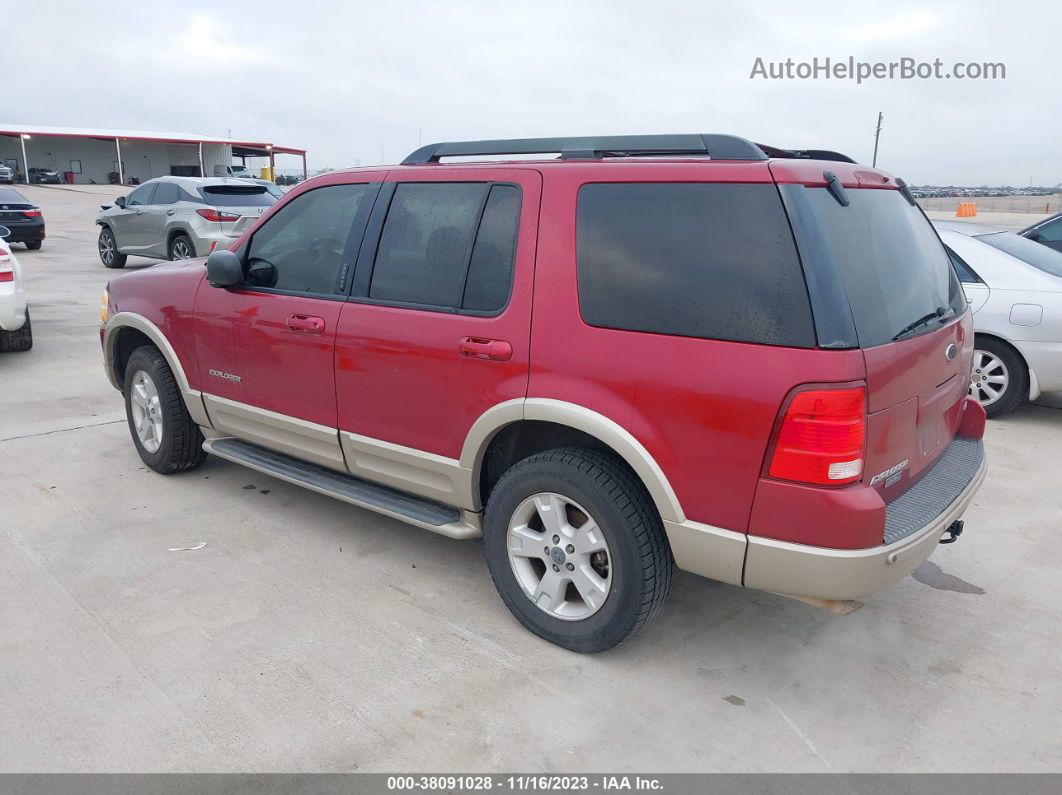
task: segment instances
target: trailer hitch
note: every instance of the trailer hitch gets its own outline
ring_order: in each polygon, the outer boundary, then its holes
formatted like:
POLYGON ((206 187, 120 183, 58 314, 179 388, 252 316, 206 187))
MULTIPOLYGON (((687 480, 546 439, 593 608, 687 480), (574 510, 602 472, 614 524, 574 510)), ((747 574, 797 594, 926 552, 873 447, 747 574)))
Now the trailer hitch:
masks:
POLYGON ((955 542, 962 533, 964 524, 963 520, 955 520, 945 529, 945 534, 949 536, 948 538, 941 538, 939 541, 940 544, 950 544, 955 542))

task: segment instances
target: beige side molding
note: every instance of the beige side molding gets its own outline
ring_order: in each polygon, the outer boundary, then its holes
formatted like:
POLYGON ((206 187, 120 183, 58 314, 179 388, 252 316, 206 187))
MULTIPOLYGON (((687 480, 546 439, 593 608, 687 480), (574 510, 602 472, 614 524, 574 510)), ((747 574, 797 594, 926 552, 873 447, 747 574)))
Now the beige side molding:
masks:
POLYGON ((176 352, 162 331, 148 319, 136 313, 120 312, 110 317, 105 328, 103 345, 105 371, 111 384, 120 391, 123 387, 117 380, 114 370, 114 350, 119 330, 124 327, 136 329, 146 335, 160 351, 166 360, 176 380, 190 415, 197 424, 207 428, 212 427, 204 406, 201 392, 191 388, 185 372, 176 352))
POLYGON ((461 454, 460 465, 473 471, 473 488, 479 481, 479 474, 489 441, 506 425, 522 420, 539 420, 564 425, 591 435, 610 447, 628 463, 646 486, 664 522, 680 523, 686 520, 676 495, 661 468, 645 448, 630 432, 604 415, 573 403, 546 398, 511 399, 493 407, 479 418, 469 431, 461 454))

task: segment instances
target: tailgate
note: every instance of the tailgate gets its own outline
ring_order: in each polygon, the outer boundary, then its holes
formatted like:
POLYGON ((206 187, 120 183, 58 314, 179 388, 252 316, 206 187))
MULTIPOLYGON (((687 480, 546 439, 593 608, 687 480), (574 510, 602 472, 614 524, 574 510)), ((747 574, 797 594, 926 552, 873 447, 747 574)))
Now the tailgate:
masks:
POLYGON ((941 456, 956 434, 969 384, 968 376, 973 352, 972 320, 969 311, 933 332, 863 350, 867 373, 868 413, 864 481, 874 487, 887 503, 899 496, 941 456))

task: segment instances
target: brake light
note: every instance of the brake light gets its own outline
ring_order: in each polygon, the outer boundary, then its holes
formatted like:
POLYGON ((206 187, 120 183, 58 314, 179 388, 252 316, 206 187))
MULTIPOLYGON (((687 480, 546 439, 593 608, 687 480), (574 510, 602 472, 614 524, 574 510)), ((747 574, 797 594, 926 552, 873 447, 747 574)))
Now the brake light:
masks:
POLYGON ((32 218, 41 217, 42 213, 39 208, 29 208, 21 211, 23 215, 27 218, 32 218))
POLYGON ((197 209, 196 212, 202 217, 211 222, 233 222, 239 220, 240 214, 226 213, 213 208, 206 209, 197 209))
POLYGON ((797 393, 789 403, 779 428, 769 469, 770 477, 818 485, 845 485, 858 481, 862 474, 866 424, 866 403, 865 388, 861 386, 841 389, 812 389, 797 393))
POLYGON ((2 253, 0 253, 0 282, 12 282, 14 279, 14 272, 10 265, 11 259, 10 255, 2 253))

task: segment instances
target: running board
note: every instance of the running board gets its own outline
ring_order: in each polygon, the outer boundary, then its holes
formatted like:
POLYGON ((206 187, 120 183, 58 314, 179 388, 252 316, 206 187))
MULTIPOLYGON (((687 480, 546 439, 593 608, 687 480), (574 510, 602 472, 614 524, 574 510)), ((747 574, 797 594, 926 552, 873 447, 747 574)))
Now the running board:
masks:
POLYGON ((452 538, 461 539, 480 537, 481 533, 477 515, 330 469, 230 437, 207 439, 203 445, 204 450, 227 460, 357 506, 380 513, 452 538))

